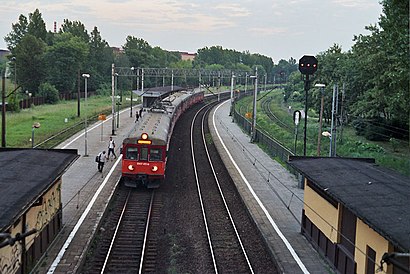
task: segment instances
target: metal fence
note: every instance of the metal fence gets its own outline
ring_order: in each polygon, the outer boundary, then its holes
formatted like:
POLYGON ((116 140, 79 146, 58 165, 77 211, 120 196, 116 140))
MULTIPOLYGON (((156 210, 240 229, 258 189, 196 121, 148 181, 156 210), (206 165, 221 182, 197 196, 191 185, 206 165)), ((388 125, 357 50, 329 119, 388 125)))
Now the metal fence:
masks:
MULTIPOLYGON (((278 158, 282 163, 286 164, 286 168, 292 173, 296 175, 300 174, 287 164, 289 157, 295 154, 287 148, 274 138, 268 135, 269 134, 256 126, 256 131, 255 142, 259 143, 269 155, 273 158, 278 158)), ((235 110, 234 113, 234 120, 250 137, 252 128, 251 121, 247 119, 235 110)))
MULTIPOLYGON (((46 103, 44 97, 38 97, 31 97, 19 100, 19 105, 20 109, 24 109, 29 108, 33 105, 42 105, 46 103)), ((59 95, 59 99, 68 101, 70 100, 74 100, 78 98, 78 93, 60 93, 59 95)), ((87 97, 95 96, 96 94, 95 92, 91 91, 87 93, 87 97)), ((85 92, 80 92, 80 98, 85 98, 85 92)))

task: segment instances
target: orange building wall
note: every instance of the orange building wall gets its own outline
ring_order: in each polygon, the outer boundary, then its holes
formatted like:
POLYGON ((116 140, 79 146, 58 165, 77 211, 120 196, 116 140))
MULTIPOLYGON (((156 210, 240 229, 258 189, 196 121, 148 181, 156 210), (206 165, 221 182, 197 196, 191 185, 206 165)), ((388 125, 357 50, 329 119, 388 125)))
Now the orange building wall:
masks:
POLYGON ((335 207, 319 195, 311 188, 305 182, 305 186, 304 197, 305 204, 304 206, 305 214, 323 233, 326 237, 334 243, 338 243, 338 231, 340 215, 339 213, 339 209, 335 207))
MULTIPOLYGON (((380 262, 384 253, 387 252, 393 252, 393 250, 390 246, 388 241, 362 221, 357 218, 356 227, 356 241, 355 260, 357 264, 357 273, 366 273, 366 246, 371 247, 376 253, 376 262, 375 273, 378 273, 378 268, 380 267, 380 262)), ((379 273, 392 273, 392 269, 391 265, 384 264, 383 269, 387 272, 379 272, 379 273)))

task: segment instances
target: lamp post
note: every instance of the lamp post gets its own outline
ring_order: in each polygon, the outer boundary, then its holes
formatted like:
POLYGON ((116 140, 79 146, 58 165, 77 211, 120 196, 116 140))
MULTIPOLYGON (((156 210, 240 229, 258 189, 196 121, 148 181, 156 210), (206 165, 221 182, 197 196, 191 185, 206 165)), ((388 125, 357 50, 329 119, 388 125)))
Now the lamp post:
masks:
POLYGON ((244 93, 246 97, 247 94, 247 86, 248 76, 248 72, 246 72, 245 77, 245 90, 244 93))
POLYGON ((231 84, 230 97, 231 103, 229 116, 233 116, 234 108, 233 110, 234 106, 234 94, 233 90, 234 82, 234 78, 236 77, 232 71, 231 76, 231 84))
POLYGON ((14 65, 14 88, 16 91, 17 87, 17 83, 16 70, 16 66, 17 68, 16 63, 16 57, 13 56, 10 60, 13 61, 14 65))
POLYGON ((112 109, 111 107, 112 113, 112 135, 115 135, 115 97, 114 99, 115 93, 115 66, 116 65, 112 64, 112 95, 111 93, 112 101, 112 109))
MULTIPOLYGON (((118 75, 119 77, 118 73, 115 73, 115 92, 117 99, 118 99, 119 95, 118 97, 118 75)), ((117 100, 117 112, 116 111, 117 119, 117 124, 116 126, 118 129, 119 125, 119 108, 120 104, 119 100, 117 100)))
POLYGON ((256 140, 256 115, 257 97, 258 78, 258 74, 257 67, 256 68, 255 76, 250 76, 250 78, 254 78, 255 80, 255 84, 253 106, 252 127, 251 142, 255 142, 256 140))
POLYGON ((34 148, 34 132, 36 128, 40 128, 40 123, 37 122, 33 124, 32 127, 32 136, 31 140, 32 144, 32 148, 34 148))
POLYGON ((315 84, 315 88, 316 87, 320 88, 321 94, 321 104, 319 121, 318 138, 317 152, 317 156, 320 156, 321 146, 322 127, 322 122, 324 103, 324 94, 325 84, 315 84))
POLYGON ((87 81, 90 76, 89 74, 82 74, 83 79, 84 77, 85 83, 85 112, 84 110, 85 116, 85 149, 84 156, 88 156, 87 151, 87 117, 87 110, 88 106, 87 97, 87 81))

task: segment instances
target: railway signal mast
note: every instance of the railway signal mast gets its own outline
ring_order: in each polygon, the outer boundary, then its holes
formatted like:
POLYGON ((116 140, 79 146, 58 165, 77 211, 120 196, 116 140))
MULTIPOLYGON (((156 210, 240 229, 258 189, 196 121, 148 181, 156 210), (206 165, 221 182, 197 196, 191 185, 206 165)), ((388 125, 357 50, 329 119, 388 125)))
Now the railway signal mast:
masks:
POLYGON ((308 55, 304 55, 299 61, 299 71, 304 75, 305 75, 304 81, 305 99, 305 108, 304 113, 305 111, 304 130, 304 150, 303 155, 306 156, 306 146, 307 118, 308 106, 307 108, 308 102, 308 91, 310 87, 310 81, 309 76, 314 74, 315 73, 317 69, 318 63, 317 59, 313 56, 308 55))

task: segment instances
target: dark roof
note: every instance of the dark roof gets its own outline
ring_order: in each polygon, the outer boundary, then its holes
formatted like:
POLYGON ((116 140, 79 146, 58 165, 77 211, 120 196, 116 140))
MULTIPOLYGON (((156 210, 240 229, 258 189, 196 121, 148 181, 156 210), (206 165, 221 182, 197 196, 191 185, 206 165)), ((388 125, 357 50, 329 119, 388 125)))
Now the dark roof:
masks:
POLYGON ((186 90, 186 88, 184 88, 177 86, 159 86, 161 87, 144 88, 144 90, 133 90, 134 93, 138 95, 142 95, 152 97, 161 97, 161 99, 166 97, 170 94, 177 91, 186 90))
POLYGON ((403 249, 407 252, 410 250, 410 178, 388 169, 380 167, 374 163, 374 160, 364 159, 341 158, 299 157, 296 156, 289 159, 289 164, 301 173, 313 183, 351 211, 364 222, 395 245, 403 249))
POLYGON ((0 232, 9 226, 41 196, 63 173, 78 157, 77 150, 68 149, 62 150, 52 149, 54 150, 28 149, 13 149, 1 148, 0 151, 0 209, 0 232))

